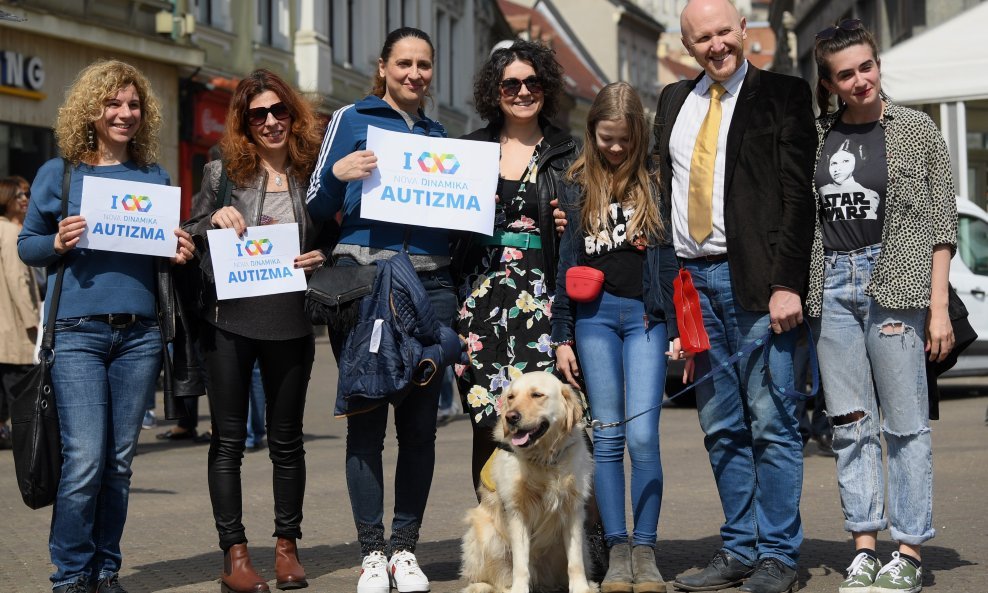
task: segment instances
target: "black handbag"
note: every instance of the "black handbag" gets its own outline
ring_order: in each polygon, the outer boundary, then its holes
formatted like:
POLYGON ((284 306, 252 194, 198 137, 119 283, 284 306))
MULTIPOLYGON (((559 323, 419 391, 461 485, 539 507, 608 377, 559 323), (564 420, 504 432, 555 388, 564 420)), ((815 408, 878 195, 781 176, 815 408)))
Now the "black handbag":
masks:
POLYGON ((937 384, 937 377, 952 368, 956 363, 960 354, 976 340, 978 336, 968 320, 968 311, 953 286, 948 284, 948 315, 950 319, 955 340, 953 349, 943 361, 933 362, 926 360, 929 407, 929 419, 934 420, 939 419, 939 392, 937 384))
MULTIPOLYGON (((64 263, 60 261, 39 356, 40 362, 13 386, 14 397, 10 403, 13 455, 17 481, 24 503, 33 510, 53 504, 57 494, 61 475, 62 456, 59 420, 51 378, 51 369, 54 359, 54 330, 64 273, 64 263)), ((67 160, 64 164, 62 187, 62 218, 67 216, 69 187, 71 168, 67 160)))
POLYGON ((357 323, 359 299, 371 293, 378 268, 376 264, 369 265, 325 265, 317 269, 309 279, 305 295, 304 308, 312 323, 318 325, 327 324, 332 331, 346 335, 357 323))

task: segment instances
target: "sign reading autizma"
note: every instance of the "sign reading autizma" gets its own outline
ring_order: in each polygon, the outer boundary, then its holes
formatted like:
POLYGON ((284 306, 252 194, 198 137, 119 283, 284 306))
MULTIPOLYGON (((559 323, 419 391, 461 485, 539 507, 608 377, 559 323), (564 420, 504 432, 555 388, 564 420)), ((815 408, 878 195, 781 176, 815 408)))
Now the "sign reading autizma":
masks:
POLYGON ((429 137, 383 130, 370 126, 367 133, 367 149, 374 151, 379 165, 362 184, 361 217, 395 223, 464 230, 491 235, 493 230, 495 196, 498 174, 499 148, 496 143, 429 137))
POLYGON ((233 229, 214 229, 207 232, 218 300, 258 296, 305 290, 307 285, 303 269, 294 269, 294 260, 300 253, 300 247, 297 223, 248 227, 243 236, 239 238, 233 229))
POLYGON ((180 188, 162 185, 90 176, 85 176, 83 180, 82 199, 80 206, 80 215, 86 219, 86 231, 80 239, 79 247, 100 250, 169 257, 175 254, 178 240, 173 231, 179 226, 180 188))

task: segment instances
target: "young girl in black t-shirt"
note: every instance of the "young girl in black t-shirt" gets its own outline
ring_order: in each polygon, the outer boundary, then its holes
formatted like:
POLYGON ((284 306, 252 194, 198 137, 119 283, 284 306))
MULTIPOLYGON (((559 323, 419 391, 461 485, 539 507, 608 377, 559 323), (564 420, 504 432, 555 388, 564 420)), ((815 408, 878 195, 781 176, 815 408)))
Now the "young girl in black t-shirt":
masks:
POLYGON ((666 370, 667 320, 675 327, 675 319, 665 313, 664 303, 670 300, 676 259, 670 245, 659 246, 664 237, 656 193, 647 165, 648 131, 640 98, 631 86, 624 82, 608 85, 598 94, 589 112, 583 150, 568 173, 561 204, 569 219, 561 243, 556 298, 553 306, 552 325, 557 367, 574 386, 579 370, 573 346, 579 353, 593 416, 606 424, 649 411, 624 425, 594 430, 595 488, 611 562, 601 588, 616 591, 652 591, 665 590, 653 556, 662 491, 662 478, 658 434, 659 412, 666 370), (591 302, 572 302, 567 291, 566 273, 579 264, 604 272, 603 290, 591 302), (626 446, 632 461, 631 494, 635 522, 630 545, 625 521, 624 454, 626 446), (665 275, 662 290, 659 281, 660 260, 673 272, 665 275))

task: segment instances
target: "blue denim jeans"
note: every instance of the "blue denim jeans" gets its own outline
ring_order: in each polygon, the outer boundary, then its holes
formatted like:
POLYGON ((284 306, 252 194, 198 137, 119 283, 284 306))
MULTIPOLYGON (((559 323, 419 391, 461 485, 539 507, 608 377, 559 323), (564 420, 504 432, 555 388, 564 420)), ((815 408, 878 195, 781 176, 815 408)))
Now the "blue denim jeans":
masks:
MULTIPOLYGON (((794 376, 792 355, 798 332, 794 330, 774 337, 770 342, 771 380, 766 371, 760 349, 696 388, 698 414, 725 517, 721 530, 723 549, 750 566, 762 558, 773 557, 792 567, 796 566, 803 537, 799 508, 803 474, 802 442, 799 432, 795 400, 775 393, 769 386, 772 378, 779 385, 792 385, 794 376)), ((696 356, 695 376, 700 377, 754 340, 764 336, 770 327, 769 313, 748 311, 735 303, 729 264, 725 262, 687 262, 685 266, 691 273, 699 295, 704 323, 711 345, 710 350, 696 356)))
POLYGON ((936 535, 932 523, 932 455, 925 362, 924 358, 926 309, 887 309, 865 293, 881 248, 873 246, 847 253, 828 252, 826 256, 822 316, 819 321, 818 348, 828 413, 833 419, 863 411, 862 419, 844 423, 835 422, 833 447, 837 457, 838 481, 847 531, 854 532, 883 531, 891 521, 891 536, 898 542, 917 546, 936 535), (888 450, 888 518, 886 514, 880 431, 884 434, 888 450))
POLYGON ((634 545, 655 545, 663 486, 659 441, 659 420, 666 370, 667 330, 663 324, 645 324, 643 301, 613 295, 605 291, 595 302, 578 304, 575 317, 575 340, 586 383, 591 410, 595 418, 605 422, 619 421, 653 407, 649 412, 621 426, 594 430, 595 492, 608 546, 628 541, 626 524, 624 454, 627 447, 631 463, 631 495, 634 524, 632 539, 634 545))
POLYGON ((63 458, 61 479, 52 515, 49 543, 51 561, 56 568, 51 580, 54 586, 73 582, 82 577, 93 580, 118 573, 121 563, 120 542, 127 514, 132 462, 149 394, 153 394, 162 363, 162 343, 156 320, 139 321, 124 329, 115 329, 103 322, 83 317, 56 321, 55 350, 52 378, 60 420, 63 458))
MULTIPOLYGON (((414 388, 393 411, 398 450, 394 480, 394 512, 390 542, 391 551, 406 550, 414 552, 430 491, 435 463, 436 415, 445 372, 435 373, 428 385, 414 388)), ((384 480, 382 455, 390 405, 380 405, 374 409, 347 417, 346 476, 351 507, 362 555, 386 550, 384 535, 384 480)), ((451 279, 446 268, 436 271, 418 273, 440 323, 451 324, 457 308, 451 279)))

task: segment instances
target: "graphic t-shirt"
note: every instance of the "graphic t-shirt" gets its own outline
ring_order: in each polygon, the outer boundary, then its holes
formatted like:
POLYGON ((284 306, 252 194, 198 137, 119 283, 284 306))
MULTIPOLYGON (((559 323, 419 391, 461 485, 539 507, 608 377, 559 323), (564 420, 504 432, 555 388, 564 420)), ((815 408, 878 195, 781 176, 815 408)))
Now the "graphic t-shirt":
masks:
POLYGON ((645 252, 644 242, 635 243, 633 238, 627 236, 627 225, 634 213, 633 209, 612 202, 608 210, 611 228, 599 231, 596 235, 589 235, 584 237, 586 265, 604 272, 604 290, 617 296, 640 299, 643 293, 642 280, 642 265, 645 252))
POLYGON ((878 122, 863 124, 849 124, 838 121, 827 136, 817 167, 815 180, 820 207, 824 248, 840 251, 849 251, 881 243, 888 180, 884 130, 878 122))

